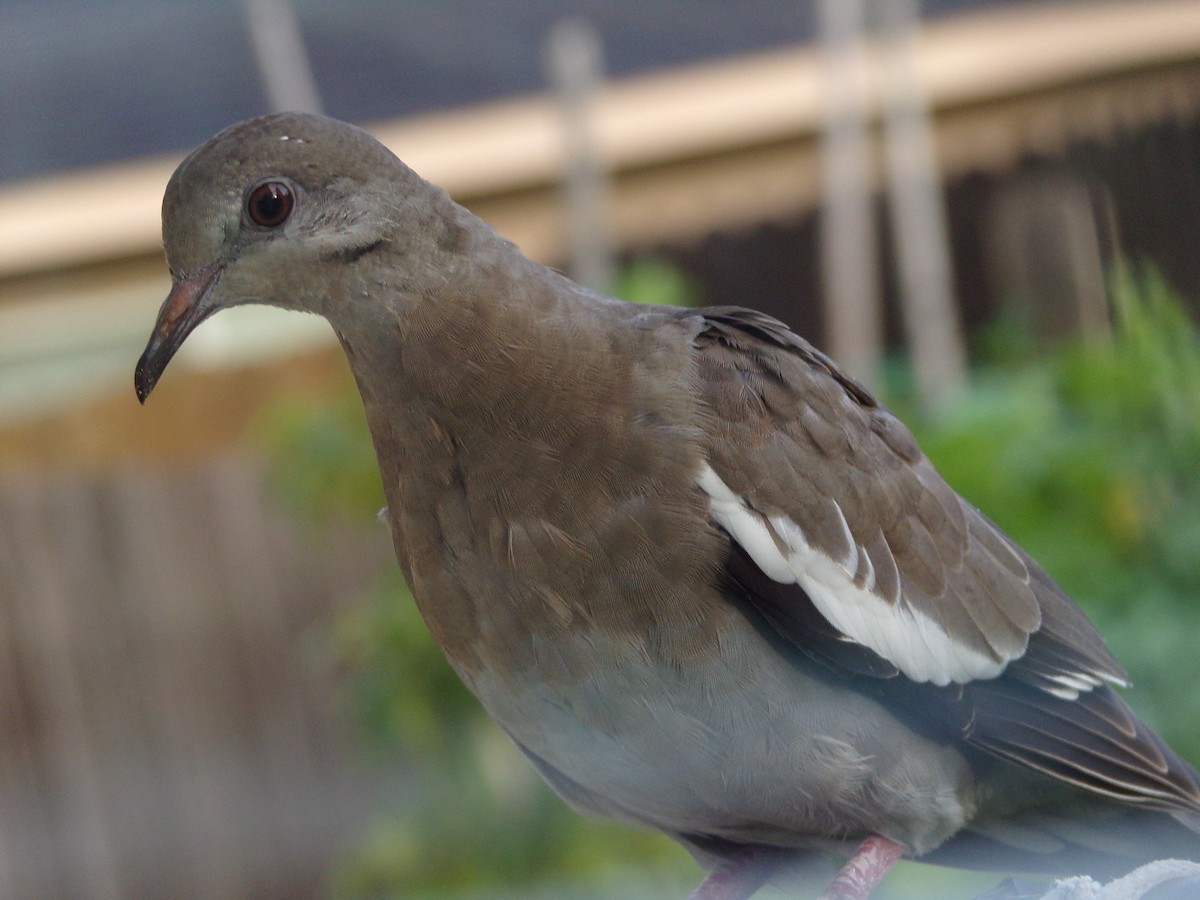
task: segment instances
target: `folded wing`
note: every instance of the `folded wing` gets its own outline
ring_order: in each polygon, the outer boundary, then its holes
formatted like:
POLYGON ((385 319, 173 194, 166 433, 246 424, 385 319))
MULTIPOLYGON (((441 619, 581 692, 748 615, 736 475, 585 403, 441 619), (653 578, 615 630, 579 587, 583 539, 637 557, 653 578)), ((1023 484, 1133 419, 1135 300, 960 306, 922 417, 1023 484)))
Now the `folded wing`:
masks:
POLYGON ((938 733, 1117 800, 1174 811, 1200 809, 1196 774, 1143 725, 1110 686, 1125 684, 1125 675, 1086 616, 1024 552, 944 482, 901 423, 826 357, 772 318, 740 308, 705 309, 696 336, 695 384, 707 413, 706 461, 696 483, 708 498, 710 518, 730 539, 726 574, 730 592, 768 620, 781 636, 818 663, 938 733))

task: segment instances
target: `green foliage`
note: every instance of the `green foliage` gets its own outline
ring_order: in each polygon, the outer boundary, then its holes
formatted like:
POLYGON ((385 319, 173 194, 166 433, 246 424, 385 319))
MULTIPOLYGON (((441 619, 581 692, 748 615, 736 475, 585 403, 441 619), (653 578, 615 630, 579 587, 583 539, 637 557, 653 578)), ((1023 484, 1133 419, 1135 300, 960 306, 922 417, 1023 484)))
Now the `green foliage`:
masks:
POLYGON ((700 292, 698 287, 674 265, 660 258, 651 256, 634 259, 620 270, 613 286, 612 295, 628 301, 647 304, 682 306, 695 306, 700 292))
POLYGON ((347 514, 357 517, 374 513, 383 506, 384 501, 374 453, 366 427, 361 404, 356 393, 349 392, 334 399, 314 403, 311 398, 298 398, 282 403, 271 411, 258 430, 270 452, 272 485, 282 499, 302 514, 316 520, 347 514))
POLYGON ((349 700, 371 748, 385 755, 401 752, 412 759, 439 759, 457 764, 462 762, 460 748, 470 743, 479 719, 475 702, 449 666, 427 632, 406 585, 397 569, 389 569, 371 596, 335 621, 333 635, 343 669, 354 674, 349 700))

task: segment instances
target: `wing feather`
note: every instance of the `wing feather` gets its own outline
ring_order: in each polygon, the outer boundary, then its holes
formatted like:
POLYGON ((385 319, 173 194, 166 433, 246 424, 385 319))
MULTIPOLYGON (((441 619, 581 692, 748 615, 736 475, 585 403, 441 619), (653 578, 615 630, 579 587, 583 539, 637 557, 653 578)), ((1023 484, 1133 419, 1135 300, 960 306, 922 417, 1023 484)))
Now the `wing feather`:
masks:
POLYGON ((826 358, 770 317, 746 311, 719 308, 705 313, 705 326, 694 340, 698 351, 696 386, 711 416, 706 469, 696 477, 713 504, 714 517, 777 581, 800 584, 817 607, 844 635, 874 650, 914 680, 943 684, 994 676, 1022 653, 1041 616, 1026 571, 1001 537, 986 536, 982 545, 976 535, 992 528, 957 497, 920 452, 907 429, 826 358), (1003 566, 985 565, 991 555, 1008 553, 1003 566))
POLYGON ((696 477, 714 523, 730 536, 725 572, 730 599, 763 619, 774 634, 827 671, 888 704, 920 728, 1104 796, 1186 816, 1200 811, 1200 777, 1142 724, 1110 685, 1125 685, 1125 675, 1090 622, 1053 581, 988 519, 952 492, 919 450, 907 429, 825 357, 773 319, 758 313, 721 307, 707 312, 695 339, 697 362, 695 386, 710 415, 706 465, 696 477))

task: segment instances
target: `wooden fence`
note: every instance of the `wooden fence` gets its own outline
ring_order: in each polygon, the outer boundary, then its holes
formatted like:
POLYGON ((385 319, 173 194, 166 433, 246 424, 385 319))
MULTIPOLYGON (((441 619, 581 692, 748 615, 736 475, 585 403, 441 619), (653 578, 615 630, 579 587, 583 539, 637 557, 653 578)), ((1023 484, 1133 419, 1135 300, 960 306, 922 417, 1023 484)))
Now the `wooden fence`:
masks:
POLYGON ((7 477, 0 482, 0 898, 299 897, 323 895, 329 863, 353 841, 385 779, 355 752, 351 725, 339 711, 326 626, 339 607, 355 601, 390 557, 385 530, 374 523, 313 535, 274 505, 254 463, 229 459, 186 474, 120 472, 99 477, 7 477))

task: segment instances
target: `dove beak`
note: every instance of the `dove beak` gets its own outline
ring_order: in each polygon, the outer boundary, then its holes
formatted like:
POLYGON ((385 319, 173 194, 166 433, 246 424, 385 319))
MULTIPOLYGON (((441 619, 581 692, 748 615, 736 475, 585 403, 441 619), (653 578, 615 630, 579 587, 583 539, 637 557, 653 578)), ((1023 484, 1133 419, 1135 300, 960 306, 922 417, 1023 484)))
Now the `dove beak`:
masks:
POLYGON ((218 307, 210 299, 213 289, 220 277, 223 268, 214 263, 198 271, 188 278, 176 281, 159 311, 156 323, 147 345, 136 366, 134 382, 139 402, 144 403, 172 358, 192 331, 218 307))

